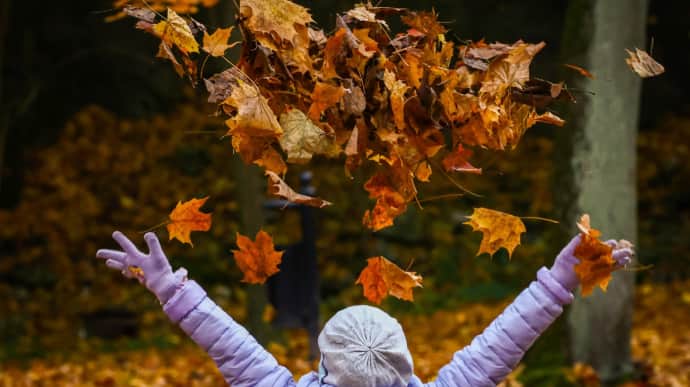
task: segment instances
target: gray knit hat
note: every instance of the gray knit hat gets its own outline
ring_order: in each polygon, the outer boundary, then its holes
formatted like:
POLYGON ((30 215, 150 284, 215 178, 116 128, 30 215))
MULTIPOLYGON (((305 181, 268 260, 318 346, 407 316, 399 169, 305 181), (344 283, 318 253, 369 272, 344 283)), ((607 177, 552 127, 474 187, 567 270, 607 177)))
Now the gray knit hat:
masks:
POLYGON ((413 373, 413 363, 402 328, 396 320, 380 309, 369 306, 361 305, 346 308, 338 312, 327 322, 318 339, 321 356, 320 373, 319 378, 321 383, 341 387, 407 387, 413 373))

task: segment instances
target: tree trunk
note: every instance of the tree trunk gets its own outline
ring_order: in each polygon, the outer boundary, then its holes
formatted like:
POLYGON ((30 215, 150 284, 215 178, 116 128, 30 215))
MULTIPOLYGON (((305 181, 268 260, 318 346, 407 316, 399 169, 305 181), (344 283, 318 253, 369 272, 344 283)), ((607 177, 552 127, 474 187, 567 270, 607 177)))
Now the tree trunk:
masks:
MULTIPOLYGON (((263 179, 260 169, 253 165, 246 165, 237 154, 232 157, 232 172, 235 183, 235 192, 240 213, 240 232, 253 239, 263 224, 264 220, 263 203, 265 198, 263 184, 263 179)), ((247 297, 247 321, 245 326, 259 342, 265 343, 270 336, 270 326, 262 318, 264 310, 268 302, 265 285, 250 285, 246 287, 247 297)), ((234 24, 235 8, 230 0, 222 0, 214 7, 208 10, 209 14, 209 25, 217 27, 226 27, 234 24)))
MULTIPOLYGON (((253 165, 246 165, 237 154, 232 159, 233 177, 235 181, 238 206, 240 211, 240 224, 241 232, 253 239, 263 224, 263 205, 264 197, 263 180, 260 169, 253 165)), ((265 285, 250 285, 246 288, 247 294, 247 319, 246 328, 255 336, 258 341, 264 343, 270 336, 269 326, 262 318, 264 310, 267 304, 267 295, 265 285)))
MULTIPOLYGON (((595 95, 581 95, 569 118, 569 125, 562 130, 558 145, 560 162, 558 188, 561 204, 565 210, 563 223, 571 234, 576 216, 589 212, 594 227, 602 230, 606 238, 637 240, 636 175, 636 143, 641 86, 641 79, 628 68, 625 62, 625 48, 644 47, 647 0, 574 0, 569 3, 563 40, 564 62, 583 66, 597 77, 593 80, 582 78, 569 83, 573 88, 593 92, 595 95)), ((633 272, 617 271, 605 294, 597 290, 590 298, 576 297, 568 316, 573 360, 592 365, 606 386, 632 371, 630 344, 634 283, 633 272)))

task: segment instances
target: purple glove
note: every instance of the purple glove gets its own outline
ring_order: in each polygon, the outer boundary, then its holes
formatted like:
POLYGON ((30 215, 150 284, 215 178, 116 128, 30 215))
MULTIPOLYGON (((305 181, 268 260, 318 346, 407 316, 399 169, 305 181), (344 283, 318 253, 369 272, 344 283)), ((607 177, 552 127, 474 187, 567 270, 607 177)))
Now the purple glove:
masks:
MULTIPOLYGON (((573 255, 576 247, 579 243, 582 236, 578 234, 564 247, 558 255, 553 265, 550 270, 551 274, 565 287, 570 291, 574 291, 579 284, 579 281, 573 267, 580 261, 573 255)), ((629 242, 618 242, 614 240, 609 240, 604 242, 613 248, 612 257, 616 262, 621 267, 631 262, 632 256, 634 253, 632 246, 629 242)))
POLYGON ((112 235, 124 251, 101 249, 96 254, 98 258, 106 259, 106 264, 109 268, 121 271, 126 278, 136 278, 142 283, 157 297, 161 304, 165 304, 175 293, 177 289, 181 287, 187 276, 186 269, 180 268, 174 274, 155 234, 151 232, 145 234, 144 238, 150 251, 148 255, 138 250, 136 246, 121 232, 115 231, 112 235))

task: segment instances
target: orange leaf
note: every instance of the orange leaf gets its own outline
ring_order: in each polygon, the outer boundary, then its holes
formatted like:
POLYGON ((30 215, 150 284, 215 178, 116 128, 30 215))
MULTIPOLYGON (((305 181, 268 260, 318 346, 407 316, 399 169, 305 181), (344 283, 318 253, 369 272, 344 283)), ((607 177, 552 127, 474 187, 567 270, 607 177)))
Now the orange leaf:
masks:
POLYGON ((575 257, 580 261, 574 268, 582 287, 580 293, 584 296, 590 295, 597 285, 605 292, 611 277, 611 273, 617 269, 616 263, 612 256, 613 248, 599 240, 600 235, 600 231, 590 227, 589 214, 584 214, 578 223, 578 226, 582 232, 580 242, 576 247, 574 253, 575 257))
POLYGON ((468 158, 471 157, 473 152, 469 149, 465 149, 462 144, 458 144, 456 151, 453 152, 446 155, 442 161, 443 166, 446 171, 451 172, 451 171, 460 172, 481 174, 483 169, 475 167, 469 163, 468 158))
POLYGON ((166 226, 169 233, 169 240, 175 238, 184 243, 188 243, 193 246, 190 237, 191 231, 208 231, 211 226, 211 214, 199 212, 199 208, 204 205, 208 197, 197 199, 192 199, 183 203, 179 201, 169 216, 171 222, 166 226))
POLYGON ((376 231, 392 225, 395 218, 405 212, 408 202, 414 198, 417 192, 413 180, 414 175, 399 161, 395 161, 390 167, 388 173, 379 172, 373 176, 366 182, 364 187, 369 193, 369 197, 377 199, 374 209, 366 211, 363 218, 363 224, 374 231, 376 231))
POLYGON ((626 60, 626 62, 633 71, 643 78, 650 77, 662 74, 665 70, 663 66, 652 58, 649 54, 642 50, 636 48, 635 52, 625 49, 629 56, 626 60))
POLYGON ((401 299, 409 301, 413 301, 413 288, 422 286, 422 277, 413 272, 404 271, 384 257, 378 256, 367 259, 367 267, 363 269, 358 278, 355 284, 362 284, 364 295, 371 302, 378 304, 388 295, 401 299))
POLYGON ((318 82, 315 86, 311 96, 312 103, 308 112, 308 117, 314 121, 318 122, 322 113, 330 107, 336 104, 345 93, 345 89, 340 86, 334 86, 326 83, 318 82))
POLYGON ((471 226, 473 230, 482 232, 483 236, 479 250, 477 254, 487 253, 492 255, 502 247, 506 249, 511 257, 514 250, 520 243, 520 238, 522 233, 527 232, 524 224, 520 218, 509 214, 484 208, 475 208, 472 216, 468 217, 470 220, 464 223, 471 226))
POLYGON ((256 235, 254 243, 249 238, 238 233, 236 235, 236 242, 239 248, 238 250, 232 250, 237 265, 244 275, 242 282, 254 284, 263 284, 267 278, 275 274, 281 270, 277 267, 281 263, 283 252, 275 250, 272 238, 269 234, 261 229, 256 235))
POLYGON ((594 75, 592 74, 587 70, 579 66, 571 64, 564 64, 564 66, 571 69, 576 71, 582 75, 586 77, 591 79, 595 79, 594 75))
POLYGON ((230 45, 227 44, 233 29, 232 25, 231 27, 227 28, 218 28, 211 36, 204 30, 203 45, 202 49, 208 53, 212 56, 216 57, 220 57, 224 56, 225 51, 239 43, 240 42, 236 42, 230 45))
POLYGON ((269 171, 264 172, 268 177, 268 186, 269 192, 273 195, 279 196, 290 202, 301 204, 314 207, 321 208, 332 205, 332 203, 317 197, 314 197, 302 194, 296 192, 275 173, 269 171))

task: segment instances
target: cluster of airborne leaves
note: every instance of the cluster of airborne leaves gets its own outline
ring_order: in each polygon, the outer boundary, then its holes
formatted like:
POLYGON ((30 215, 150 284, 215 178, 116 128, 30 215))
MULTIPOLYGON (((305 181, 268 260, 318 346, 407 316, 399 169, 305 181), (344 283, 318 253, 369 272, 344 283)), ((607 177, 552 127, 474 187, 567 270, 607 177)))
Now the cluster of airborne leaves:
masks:
MULTIPOLYGON (((245 162, 260 165, 267 173, 270 193, 294 202, 320 207, 332 204, 324 200, 295 193, 282 179, 290 164, 307 164, 314 156, 343 157, 346 176, 367 163, 373 172, 363 187, 376 204, 363 214, 362 224, 374 232, 390 226, 417 197, 417 183, 429 181, 432 173, 482 173, 470 163, 472 146, 497 151, 515 148, 526 130, 538 122, 561 125, 565 122, 545 108, 556 99, 573 100, 563 83, 554 83, 530 77, 530 62, 546 44, 516 43, 454 42, 446 38, 446 30, 434 12, 417 12, 402 8, 360 5, 336 17, 336 30, 329 36, 315 26, 308 9, 287 0, 241 0, 236 26, 210 31, 193 18, 185 19, 169 8, 165 17, 151 8, 124 7, 124 13, 138 19, 137 27, 160 38, 158 57, 169 60, 178 74, 199 85, 208 56, 225 59, 228 68, 203 80, 210 102, 217 105, 219 114, 226 115, 227 135, 231 137, 232 146, 245 162), (397 15, 407 30, 394 35, 384 18, 397 15), (236 65, 225 57, 225 51, 241 42, 241 55, 236 65), (243 41, 229 43, 233 28, 239 28, 243 41)), ((421 286, 421 276, 402 270, 383 257, 373 257, 358 279, 370 301, 379 303, 387 294, 412 301, 412 287, 421 286)), ((478 207, 467 224, 485 235, 479 252, 493 253, 502 247, 512 253, 526 227, 518 217, 478 207)), ((281 257, 272 250, 272 239, 266 233, 256 245, 240 234, 245 247, 238 250, 246 282, 261 283, 276 271, 281 257)), ((191 244, 188 231, 169 235, 191 244)), ((171 215, 169 230, 177 226, 171 215)), ((205 224, 197 230, 209 229, 205 224)))

